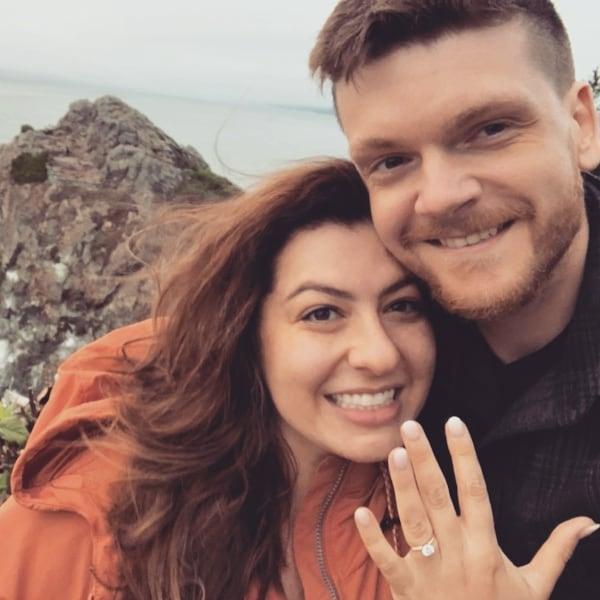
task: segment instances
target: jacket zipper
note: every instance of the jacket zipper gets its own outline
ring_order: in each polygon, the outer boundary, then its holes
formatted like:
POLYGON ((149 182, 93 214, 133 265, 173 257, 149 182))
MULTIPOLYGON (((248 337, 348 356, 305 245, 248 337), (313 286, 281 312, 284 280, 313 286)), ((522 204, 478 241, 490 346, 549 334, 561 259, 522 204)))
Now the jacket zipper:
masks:
POLYGON ((315 533, 316 549, 317 560, 321 577, 329 594, 330 600, 341 600, 330 573, 327 568, 324 551, 323 529, 326 515, 340 486, 349 464, 345 463, 341 468, 329 492, 321 505, 318 515, 315 533))

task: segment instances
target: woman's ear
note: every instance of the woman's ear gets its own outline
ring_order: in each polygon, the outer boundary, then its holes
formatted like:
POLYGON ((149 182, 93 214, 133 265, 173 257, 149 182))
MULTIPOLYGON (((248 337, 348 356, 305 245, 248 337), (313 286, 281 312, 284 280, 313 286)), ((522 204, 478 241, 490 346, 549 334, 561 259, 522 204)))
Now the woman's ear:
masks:
POLYGON ((571 111, 576 127, 575 147, 580 170, 585 171, 594 170, 600 162, 600 129, 597 108, 596 110, 594 95, 590 86, 587 82, 576 82, 569 93, 571 100, 571 111))

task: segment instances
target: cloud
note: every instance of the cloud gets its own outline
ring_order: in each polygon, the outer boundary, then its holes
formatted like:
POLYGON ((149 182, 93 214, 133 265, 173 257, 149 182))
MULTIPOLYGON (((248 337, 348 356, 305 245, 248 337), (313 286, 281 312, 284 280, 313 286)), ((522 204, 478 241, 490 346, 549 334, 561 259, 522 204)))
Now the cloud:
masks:
MULTIPOLYGON (((303 0, 299 3, 280 0, 223 0, 219 3, 203 0, 106 0, 100 2, 84 2, 77 0, 22 0, 4 11, 0 27, 0 70, 10 70, 25 74, 133 88, 151 92, 236 101, 261 101, 329 104, 329 100, 320 99, 314 83, 309 80, 307 65, 308 54, 319 28, 335 4, 335 0, 303 0)), ((600 60, 600 53, 596 41, 600 19, 600 5, 579 0, 561 0, 557 3, 572 33, 579 76, 588 76, 600 60)))

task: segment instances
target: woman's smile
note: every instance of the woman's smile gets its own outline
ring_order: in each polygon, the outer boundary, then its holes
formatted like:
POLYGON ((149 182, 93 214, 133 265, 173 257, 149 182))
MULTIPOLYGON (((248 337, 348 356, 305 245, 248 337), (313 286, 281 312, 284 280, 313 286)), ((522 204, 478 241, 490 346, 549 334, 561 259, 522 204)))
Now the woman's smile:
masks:
POLYGON ((400 398, 402 389, 400 385, 373 392, 358 391, 329 394, 324 396, 339 413, 340 417, 360 426, 369 427, 377 427, 392 422, 397 423, 399 414, 402 407, 400 398))

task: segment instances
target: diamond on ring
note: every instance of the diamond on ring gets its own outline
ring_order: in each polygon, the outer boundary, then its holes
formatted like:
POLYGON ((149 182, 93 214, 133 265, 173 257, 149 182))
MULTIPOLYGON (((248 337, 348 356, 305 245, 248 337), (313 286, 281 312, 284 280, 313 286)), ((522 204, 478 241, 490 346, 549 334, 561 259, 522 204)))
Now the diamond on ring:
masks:
POLYGON ((436 552, 435 545, 435 538, 434 536, 426 543, 420 546, 412 546, 410 551, 417 551, 421 553, 426 558, 431 556, 436 552))
POLYGON ((431 542, 422 546, 421 550, 421 554, 425 557, 429 557, 435 553, 435 548, 432 542, 431 542))

